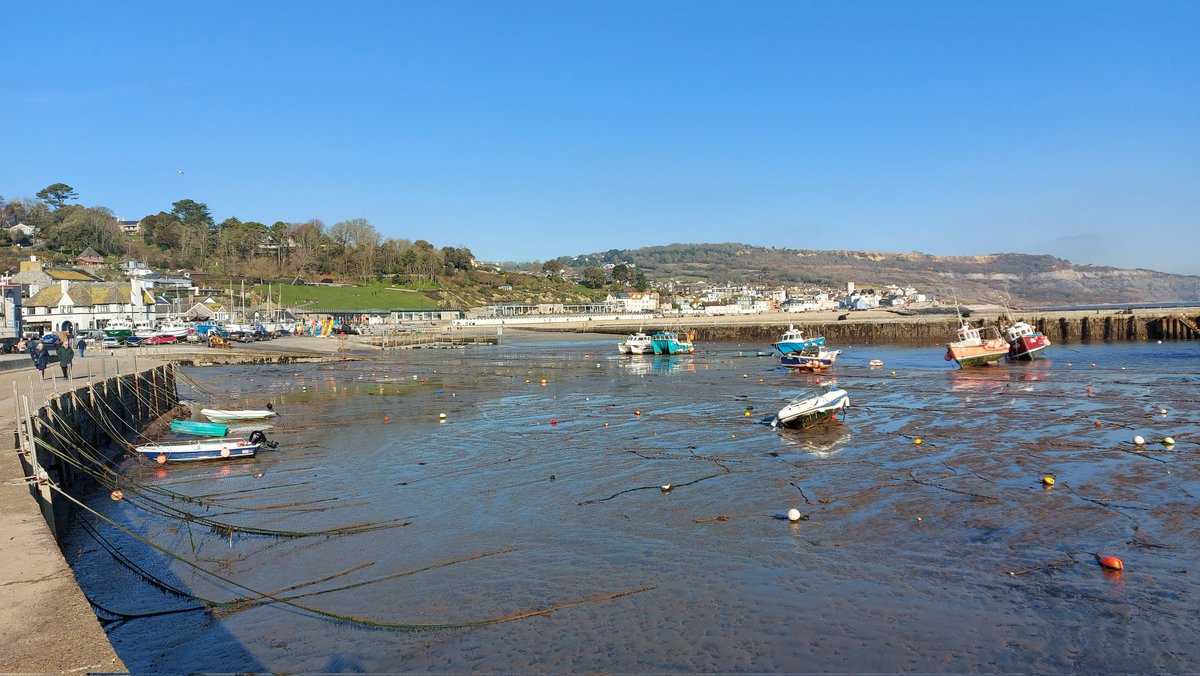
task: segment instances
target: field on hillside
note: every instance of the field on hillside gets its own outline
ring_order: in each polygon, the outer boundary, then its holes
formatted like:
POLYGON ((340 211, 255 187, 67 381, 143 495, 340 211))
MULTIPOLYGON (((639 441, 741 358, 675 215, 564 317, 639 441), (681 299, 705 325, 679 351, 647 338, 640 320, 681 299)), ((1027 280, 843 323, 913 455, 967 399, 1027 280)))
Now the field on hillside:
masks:
MULTIPOLYGON (((383 311, 399 309, 435 309, 440 305, 424 292, 393 287, 380 283, 372 283, 356 286, 295 285, 271 285, 272 301, 278 303, 281 286, 283 305, 307 311, 361 311, 374 310, 383 311)), ((265 297, 267 285, 255 286, 255 293, 265 297)))

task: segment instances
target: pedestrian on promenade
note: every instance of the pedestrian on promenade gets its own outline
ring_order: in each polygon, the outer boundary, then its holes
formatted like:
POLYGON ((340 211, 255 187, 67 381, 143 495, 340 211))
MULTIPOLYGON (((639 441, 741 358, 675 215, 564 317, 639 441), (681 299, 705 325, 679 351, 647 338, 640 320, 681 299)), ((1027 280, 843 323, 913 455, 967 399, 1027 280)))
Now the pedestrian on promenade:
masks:
POLYGON ((16 345, 16 350, 19 354, 19 352, 25 352, 27 348, 26 339, 22 336, 16 345))
POLYGON ((31 357, 35 366, 40 372, 43 380, 45 369, 48 364, 49 355, 43 343, 39 339, 31 351, 31 357))
POLYGON ((82 358, 85 356, 86 338, 82 336, 80 336, 77 344, 78 356, 82 358))
POLYGON ((63 375, 66 380, 70 378, 69 372, 74 356, 74 351, 68 341, 61 342, 56 350, 63 375))

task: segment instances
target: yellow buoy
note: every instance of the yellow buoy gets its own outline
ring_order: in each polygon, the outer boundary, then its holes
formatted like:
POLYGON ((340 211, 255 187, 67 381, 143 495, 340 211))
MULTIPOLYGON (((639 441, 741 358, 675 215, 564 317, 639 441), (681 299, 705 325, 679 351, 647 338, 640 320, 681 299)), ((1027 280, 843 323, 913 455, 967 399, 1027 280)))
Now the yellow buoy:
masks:
POLYGON ((441 413, 439 413, 439 419, 444 419, 447 417, 445 413, 443 412, 441 413))
POLYGON ((915 445, 920 445, 922 442, 923 441, 919 438, 917 438, 913 440, 915 445))
POLYGON ((1043 476, 1042 481, 1043 485, 1047 487, 1052 487, 1055 483, 1055 479, 1051 476, 1043 476))
POLYGON ((744 417, 750 417, 751 413, 750 411, 745 411, 744 415, 746 416, 744 417))
POLYGON ((1168 436, 1164 437, 1162 443, 1166 446, 1170 446, 1174 445, 1175 441, 1172 437, 1168 436))

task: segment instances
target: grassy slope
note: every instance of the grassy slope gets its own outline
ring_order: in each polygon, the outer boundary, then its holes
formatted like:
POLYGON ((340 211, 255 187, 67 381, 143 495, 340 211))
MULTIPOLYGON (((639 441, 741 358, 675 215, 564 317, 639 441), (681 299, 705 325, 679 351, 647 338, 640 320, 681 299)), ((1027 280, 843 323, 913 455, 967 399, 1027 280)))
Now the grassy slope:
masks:
MULTIPOLYGON (((421 291, 394 288, 377 282, 360 286, 334 286, 282 285, 283 305, 306 311, 358 311, 371 310, 386 311, 398 309, 434 309, 440 305, 421 291)), ((271 293, 277 303, 280 285, 271 285, 271 293)), ((255 286, 255 294, 266 295, 267 286, 255 286)))

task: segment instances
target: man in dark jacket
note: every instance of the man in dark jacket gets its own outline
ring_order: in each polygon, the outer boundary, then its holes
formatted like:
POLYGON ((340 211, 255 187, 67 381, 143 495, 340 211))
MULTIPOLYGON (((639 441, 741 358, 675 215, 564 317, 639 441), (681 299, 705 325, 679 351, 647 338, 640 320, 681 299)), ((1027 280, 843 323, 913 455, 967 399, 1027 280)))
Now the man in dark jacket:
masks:
POLYGON ((31 357, 35 366, 40 372, 44 380, 44 372, 49 360, 49 356, 48 351, 43 343, 39 340, 35 344, 31 352, 31 357))
POLYGON ((59 344, 56 351, 64 378, 69 379, 69 372, 74 355, 74 351, 67 340, 59 344))

